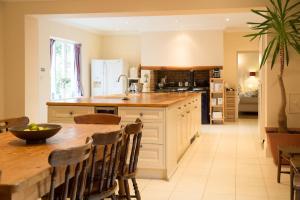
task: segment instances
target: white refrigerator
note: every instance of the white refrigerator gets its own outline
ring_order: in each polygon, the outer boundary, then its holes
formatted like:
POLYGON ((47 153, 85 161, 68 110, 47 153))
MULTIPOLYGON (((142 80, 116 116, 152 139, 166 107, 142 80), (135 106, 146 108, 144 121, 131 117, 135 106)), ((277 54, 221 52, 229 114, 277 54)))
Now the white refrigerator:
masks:
POLYGON ((125 92, 127 81, 122 77, 120 81, 119 83, 118 80, 119 75, 124 74, 128 75, 128 64, 124 62, 125 61, 121 59, 107 60, 100 60, 94 59, 91 63, 91 96, 99 96, 108 95, 121 94, 125 92))

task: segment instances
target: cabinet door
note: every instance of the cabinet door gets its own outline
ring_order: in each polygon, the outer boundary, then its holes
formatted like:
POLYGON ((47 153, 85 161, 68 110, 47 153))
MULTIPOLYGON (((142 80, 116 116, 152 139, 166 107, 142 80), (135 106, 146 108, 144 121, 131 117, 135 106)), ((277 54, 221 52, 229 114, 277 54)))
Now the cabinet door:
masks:
POLYGON ((182 132, 183 148, 183 152, 187 149, 188 145, 189 132, 188 127, 188 116, 186 112, 188 111, 185 110, 184 114, 183 112, 182 121, 182 132))
POLYGON ((178 110, 177 115, 177 121, 176 119, 177 123, 176 122, 177 130, 177 134, 176 132, 177 138, 177 160, 179 161, 183 153, 184 142, 183 137, 183 123, 182 123, 184 115, 183 114, 181 110, 178 110))

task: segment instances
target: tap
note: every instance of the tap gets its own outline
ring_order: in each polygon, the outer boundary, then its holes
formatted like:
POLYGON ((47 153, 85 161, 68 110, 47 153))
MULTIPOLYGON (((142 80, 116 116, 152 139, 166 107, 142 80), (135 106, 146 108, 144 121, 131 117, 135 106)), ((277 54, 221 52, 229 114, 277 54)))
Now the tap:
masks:
POLYGON ((120 81, 122 77, 126 78, 126 82, 125 93, 126 96, 122 99, 124 100, 128 100, 129 98, 128 99, 129 89, 128 91, 129 80, 128 76, 126 74, 123 74, 119 75, 117 82, 121 82, 120 81))

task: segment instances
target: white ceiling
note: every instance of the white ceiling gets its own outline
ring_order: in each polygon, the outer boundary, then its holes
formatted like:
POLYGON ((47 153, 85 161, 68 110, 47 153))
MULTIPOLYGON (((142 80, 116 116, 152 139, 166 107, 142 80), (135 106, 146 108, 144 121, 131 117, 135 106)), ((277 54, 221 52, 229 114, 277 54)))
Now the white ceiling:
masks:
POLYGON ((125 32, 128 33, 151 32, 164 31, 172 31, 195 30, 242 30, 250 30, 246 23, 250 21, 259 21, 262 19, 249 11, 244 13, 232 13, 212 14, 190 15, 182 15, 160 16, 143 16, 121 17, 103 17, 93 16, 91 17, 87 16, 67 18, 62 17, 58 17, 52 18, 52 20, 69 25, 78 27, 102 34, 120 34, 125 32))

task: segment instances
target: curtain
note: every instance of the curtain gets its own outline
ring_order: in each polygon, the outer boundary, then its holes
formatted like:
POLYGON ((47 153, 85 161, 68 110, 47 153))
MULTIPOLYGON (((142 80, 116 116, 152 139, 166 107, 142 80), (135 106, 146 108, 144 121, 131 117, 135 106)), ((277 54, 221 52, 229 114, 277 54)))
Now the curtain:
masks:
POLYGON ((53 58, 53 49, 55 41, 54 39, 50 39, 50 66, 52 66, 53 58))
POLYGON ((75 59, 74 63, 76 78, 76 82, 78 94, 79 96, 83 96, 83 89, 81 79, 81 44, 75 44, 74 46, 75 52, 74 50, 75 59))
POLYGON ((55 66, 54 62, 55 64, 54 51, 55 41, 54 39, 50 39, 50 64, 51 76, 50 74, 51 78, 51 99, 54 99, 55 93, 53 90, 54 90, 55 86, 55 66))

